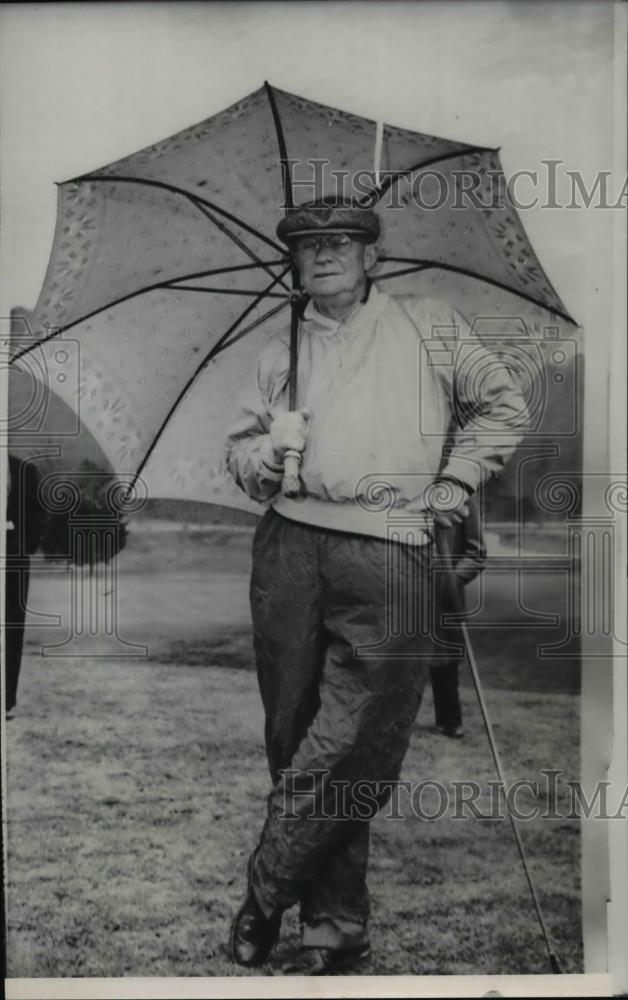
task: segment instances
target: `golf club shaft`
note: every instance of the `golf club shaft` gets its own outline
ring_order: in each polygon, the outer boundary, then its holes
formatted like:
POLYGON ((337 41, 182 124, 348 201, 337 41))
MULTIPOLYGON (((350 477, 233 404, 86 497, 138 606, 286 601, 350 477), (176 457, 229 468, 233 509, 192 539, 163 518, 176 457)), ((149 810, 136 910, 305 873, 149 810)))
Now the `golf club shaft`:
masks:
MULTIPOLYGON (((466 622, 460 623, 467 659, 495 766, 502 790, 508 816, 520 857, 546 947, 552 971, 558 975, 563 972, 552 944, 529 867, 522 839, 514 817, 511 812, 505 791, 506 787, 505 776, 483 692, 478 669, 466 622)), ((455 594, 455 572, 450 555, 445 546, 441 530, 437 526, 435 532, 436 545, 438 553, 443 562, 450 590, 455 594)))

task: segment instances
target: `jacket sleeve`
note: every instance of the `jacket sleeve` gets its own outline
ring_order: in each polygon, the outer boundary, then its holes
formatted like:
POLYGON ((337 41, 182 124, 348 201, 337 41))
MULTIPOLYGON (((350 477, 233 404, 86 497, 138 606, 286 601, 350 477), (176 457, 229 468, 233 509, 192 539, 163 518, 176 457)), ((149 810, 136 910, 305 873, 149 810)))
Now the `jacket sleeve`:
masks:
POLYGON ((449 352, 451 361, 438 367, 439 376, 445 383, 444 388, 452 410, 456 429, 452 448, 441 474, 459 480, 474 492, 491 477, 499 473, 525 434, 529 420, 528 410, 522 389, 497 354, 489 350, 472 334, 466 321, 457 311, 449 309, 449 325, 459 330, 457 343, 449 352))
POLYGON ((283 465, 276 463, 270 437, 270 427, 273 417, 273 411, 282 408, 281 397, 288 380, 288 355, 282 338, 274 338, 260 355, 254 375, 245 388, 229 426, 225 448, 225 459, 228 470, 237 484, 251 499, 261 502, 270 500, 279 489, 283 476, 283 465))

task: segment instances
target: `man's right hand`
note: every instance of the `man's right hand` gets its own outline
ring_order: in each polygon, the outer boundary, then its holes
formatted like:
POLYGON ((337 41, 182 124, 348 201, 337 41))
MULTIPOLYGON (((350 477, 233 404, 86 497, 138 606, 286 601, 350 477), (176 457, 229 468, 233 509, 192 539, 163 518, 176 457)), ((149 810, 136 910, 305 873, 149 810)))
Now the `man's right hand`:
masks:
POLYGON ((286 450, 292 450, 302 452, 305 447, 308 433, 307 422, 310 414, 306 409, 301 411, 280 412, 273 420, 270 427, 271 443, 278 463, 283 462, 286 450))

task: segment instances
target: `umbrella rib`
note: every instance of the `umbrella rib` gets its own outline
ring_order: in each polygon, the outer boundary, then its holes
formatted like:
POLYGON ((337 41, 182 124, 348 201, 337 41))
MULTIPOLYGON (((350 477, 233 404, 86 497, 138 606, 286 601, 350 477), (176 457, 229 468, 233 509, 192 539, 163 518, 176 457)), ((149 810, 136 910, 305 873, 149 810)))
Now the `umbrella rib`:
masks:
POLYGON ((383 255, 378 256, 378 261, 383 262, 403 263, 420 264, 430 263, 424 259, 420 259, 409 257, 403 257, 383 255))
MULTIPOLYGON (((256 262, 265 268, 270 277, 274 277, 273 273, 268 266, 264 265, 259 257, 225 225, 211 215, 209 211, 203 206, 199 204, 199 209, 212 223, 226 235, 242 250, 256 262)), ((281 285, 289 292, 288 286, 281 280, 281 285)))
POLYGON ((418 273, 430 266, 429 264, 417 264, 416 266, 410 267, 396 271, 388 272, 374 276, 373 280, 376 281, 382 280, 390 278, 403 276, 409 274, 418 273))
MULTIPOLYGON (((213 356, 212 352, 221 346, 237 328, 246 317, 267 294, 284 276, 290 268, 289 264, 280 275, 276 276, 267 288, 258 293, 256 299, 246 307, 238 317, 225 332, 216 343, 202 364, 206 364, 213 356)), ((197 377, 195 372, 193 378, 197 377)), ((199 367, 198 371, 202 370, 199 367)))
POLYGON ((419 161, 412 166, 388 176, 375 192, 360 199, 359 204, 365 206, 378 203, 386 192, 397 182, 404 177, 416 171, 422 170, 437 163, 446 161, 480 152, 496 152, 496 150, 489 147, 470 146, 447 154, 440 154, 423 162, 419 161))
MULTIPOLYGON (((216 275, 239 271, 270 267, 285 263, 286 257, 275 260, 254 262, 245 264, 218 268, 207 270, 202 273, 202 277, 208 277, 216 275)), ((186 275, 179 279, 172 280, 186 280, 186 275)))
POLYGON ((269 318, 275 315, 287 305, 289 300, 286 299, 250 324, 241 330, 229 340, 221 344, 212 356, 212 360, 223 351, 230 347, 264 322, 269 318))
MULTIPOLYGON (((266 289, 260 292, 255 300, 247 306, 225 333, 221 337, 204 358, 180 391, 161 424, 153 440, 136 471, 130 488, 131 490, 139 477, 171 418, 190 388, 207 365, 220 350, 231 335, 245 318, 277 283, 282 279, 289 269, 287 266, 280 275, 276 276, 266 289)), ((281 303, 282 308, 285 303, 281 303)))
POLYGON ((468 269, 440 262, 424 261, 420 267, 374 277, 374 281, 413 272, 414 270, 441 269, 466 276, 478 281, 484 282, 532 303, 560 317, 574 326, 578 326, 577 322, 566 312, 535 296, 515 288, 497 280, 468 269))
POLYGON ((277 106, 273 89, 269 83, 265 81, 264 86, 270 106, 276 133, 277 140, 279 148, 285 203, 286 207, 292 209, 294 205, 293 190, 287 162, 288 158, 284 131, 277 106))
MULTIPOLYGON (((172 289, 230 295, 255 296, 259 294, 259 290, 247 290, 220 288, 212 288, 204 286, 192 286, 177 284, 169 284, 166 289, 172 289)), ((279 293, 266 292, 266 297, 271 298, 280 298, 289 301, 291 296, 279 293)))
MULTIPOLYGON (((171 282, 160 281, 143 287, 108 303, 80 317, 68 324, 54 328, 54 332, 37 340, 14 355, 10 360, 10 365, 38 347, 71 329, 75 326, 109 309, 113 308, 142 294, 161 289, 167 290, 172 287, 171 282)), ((251 264, 239 265, 226 268, 207 270, 185 274, 171 280, 175 282, 189 280, 211 276, 220 273, 228 273, 234 271, 261 267, 263 264, 251 264)), ((273 262, 272 265, 282 263, 282 261, 273 262)))
POLYGON ((141 184, 167 190, 185 197, 198 208, 202 204, 226 218, 258 238, 277 251, 282 252, 283 248, 279 244, 231 213, 205 198, 170 183, 144 178, 132 177, 123 175, 87 174, 63 183, 79 183, 85 181, 118 183, 122 182, 141 184))

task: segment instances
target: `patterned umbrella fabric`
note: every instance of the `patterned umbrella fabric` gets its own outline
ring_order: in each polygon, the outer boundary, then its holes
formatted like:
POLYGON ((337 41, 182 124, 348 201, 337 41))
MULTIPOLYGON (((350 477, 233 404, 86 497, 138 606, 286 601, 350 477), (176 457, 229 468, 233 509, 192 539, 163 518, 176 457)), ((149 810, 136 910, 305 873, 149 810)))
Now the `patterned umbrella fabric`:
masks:
MULTIPOLYGON (((469 320, 502 317, 501 337, 536 336, 544 323, 574 323, 545 275, 513 207, 492 202, 502 174, 497 151, 376 123, 265 85, 233 106, 154 145, 58 187, 58 217, 49 268, 26 334, 14 340, 14 367, 38 357, 31 377, 41 378, 51 403, 46 426, 54 432, 57 412, 78 412, 80 433, 70 439, 59 437, 55 465, 70 476, 87 467, 131 481, 139 474, 150 495, 201 500, 259 510, 236 489, 224 472, 222 447, 232 406, 265 340, 290 322, 290 262, 274 231, 285 207, 287 174, 296 203, 334 192, 373 200, 382 221, 382 237, 375 279, 394 294, 432 294, 448 296, 469 320), (462 207, 455 204, 462 174, 475 178, 473 195, 462 207), (67 355, 67 377, 60 380, 51 375, 67 355), (379 186, 372 171, 378 149, 379 186)), ((38 442, 13 421, 9 429, 12 445, 34 453, 38 442)), ((11 413, 23 412, 23 394, 11 388, 11 413)))

